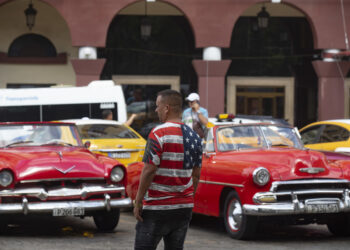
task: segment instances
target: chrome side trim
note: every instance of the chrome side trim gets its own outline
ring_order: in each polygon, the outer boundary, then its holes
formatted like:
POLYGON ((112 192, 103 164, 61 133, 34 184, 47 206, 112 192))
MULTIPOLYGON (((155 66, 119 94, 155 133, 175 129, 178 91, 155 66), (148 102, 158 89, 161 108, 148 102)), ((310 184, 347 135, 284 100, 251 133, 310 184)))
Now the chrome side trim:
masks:
POLYGON ((220 185, 227 186, 239 187, 243 188, 245 186, 242 184, 235 184, 229 183, 219 182, 207 181, 201 180, 198 182, 206 184, 220 185))
MULTIPOLYGON (((92 201, 65 201, 51 202, 25 203, 26 202, 21 203, 9 204, 0 204, 0 214, 19 214, 24 213, 22 214, 43 213, 52 213, 55 208, 84 208, 85 211, 91 211, 107 209, 105 200, 96 200, 92 201)), ((130 198, 123 198, 121 199, 111 199, 109 203, 111 209, 116 208, 123 208, 132 207, 132 202, 130 198)))
POLYGON ((94 177, 90 177, 86 178, 62 178, 46 179, 28 180, 21 180, 20 183, 35 183, 42 182, 65 181, 73 181, 71 180, 78 181, 94 181, 94 180, 98 181, 105 180, 105 178, 101 177, 96 178, 94 177))

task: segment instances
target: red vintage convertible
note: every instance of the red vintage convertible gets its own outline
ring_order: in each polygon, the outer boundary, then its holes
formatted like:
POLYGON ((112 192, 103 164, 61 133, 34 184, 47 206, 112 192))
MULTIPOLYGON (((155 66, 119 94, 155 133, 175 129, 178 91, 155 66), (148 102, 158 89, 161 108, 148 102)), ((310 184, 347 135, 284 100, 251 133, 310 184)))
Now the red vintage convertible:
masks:
MULTIPOLYGON (((350 229, 350 161, 340 160, 329 161, 323 153, 309 150, 304 148, 296 130, 286 125, 259 123, 244 124, 239 120, 235 119, 231 121, 216 121, 213 127, 209 129, 205 139, 200 182, 195 198, 194 212, 201 214, 223 218, 224 223, 227 233, 234 239, 248 239, 253 238, 258 224, 274 221, 295 224, 306 224, 313 223, 326 224, 332 233, 338 235, 350 235, 350 229)), ((134 199, 137 189, 142 163, 136 163, 128 167, 128 181, 127 192, 134 199)))
POLYGON ((91 153, 82 143, 76 125, 64 123, 0 123, 0 214, 2 227, 11 222, 11 215, 48 214, 54 216, 93 216, 97 228, 101 230, 112 230, 117 226, 119 219, 119 208, 131 206, 131 200, 125 196, 125 186, 126 182, 125 167, 116 160, 100 155, 91 153))

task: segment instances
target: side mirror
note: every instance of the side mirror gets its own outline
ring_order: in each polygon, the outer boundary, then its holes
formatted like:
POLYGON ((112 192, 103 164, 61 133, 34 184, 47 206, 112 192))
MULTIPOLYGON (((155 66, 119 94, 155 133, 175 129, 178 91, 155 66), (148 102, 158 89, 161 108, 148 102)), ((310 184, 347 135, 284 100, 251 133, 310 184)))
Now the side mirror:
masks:
POLYGON ((211 158, 209 157, 213 156, 217 154, 214 152, 204 152, 204 154, 207 158, 211 158))
POLYGON ((89 149, 90 145, 91 147, 91 142, 90 141, 86 141, 84 144, 84 147, 88 149, 89 149))

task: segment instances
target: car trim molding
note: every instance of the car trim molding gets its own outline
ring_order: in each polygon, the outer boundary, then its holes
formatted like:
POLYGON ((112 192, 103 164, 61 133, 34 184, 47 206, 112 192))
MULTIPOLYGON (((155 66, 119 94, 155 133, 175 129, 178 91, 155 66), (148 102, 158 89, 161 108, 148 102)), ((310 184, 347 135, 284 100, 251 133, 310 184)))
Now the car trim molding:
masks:
POLYGON ((108 153, 119 152, 139 152, 145 150, 143 149, 117 149, 113 148, 115 149, 94 149, 90 151, 97 152, 104 152, 108 153))
POLYGON ((132 202, 129 197, 120 199, 108 199, 108 195, 105 200, 81 201, 67 201, 45 202, 31 203, 23 196, 22 203, 6 204, 0 204, 0 214, 14 214, 18 213, 29 214, 37 213, 35 214, 46 213, 44 214, 52 213, 54 209, 71 207, 78 208, 82 208, 86 211, 93 211, 105 209, 108 211, 108 209, 119 208, 127 208, 132 207, 132 202))
POLYGON ((73 166, 72 166, 69 168, 65 170, 63 170, 57 167, 54 167, 56 170, 64 174, 66 174, 76 167, 74 164, 73 166))
POLYGON ((317 167, 312 167, 310 168, 300 168, 299 171, 304 173, 313 174, 317 174, 325 171, 325 168, 317 167))
POLYGON ((91 196, 101 194, 106 194, 121 193, 123 196, 125 193, 125 189, 123 186, 111 185, 85 185, 81 187, 73 188, 64 187, 48 189, 39 187, 37 188, 28 188, 6 189, 0 191, 0 197, 35 197, 43 201, 45 201, 59 198, 64 199, 86 199, 91 196))
POLYGON ((198 182, 206 184, 220 185, 227 186, 239 187, 244 188, 244 185, 243 184, 239 184, 227 183, 221 182, 207 181, 201 180, 198 182))
POLYGON ((20 183, 36 183, 40 182, 57 181, 70 181, 75 180, 73 181, 80 180, 84 181, 88 180, 89 181, 94 180, 98 181, 103 180, 105 179, 102 177, 97 178, 91 177, 93 178, 87 177, 89 178, 60 178, 48 179, 44 179, 28 180, 21 180, 20 183))

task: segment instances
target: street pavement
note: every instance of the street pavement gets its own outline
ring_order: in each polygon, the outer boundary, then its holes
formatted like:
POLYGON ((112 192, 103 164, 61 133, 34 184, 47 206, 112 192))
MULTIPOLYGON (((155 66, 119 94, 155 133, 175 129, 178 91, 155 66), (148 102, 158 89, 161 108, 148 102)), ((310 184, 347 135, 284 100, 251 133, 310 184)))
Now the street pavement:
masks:
MULTIPOLYGON (((40 250, 91 249, 95 250, 104 249, 133 249, 133 244, 135 233, 134 227, 136 222, 131 212, 122 212, 119 224, 115 231, 111 233, 105 233, 97 232, 92 219, 90 218, 81 219, 77 218, 56 218, 39 216, 26 218, 19 218, 12 224, 8 228, 0 237, 0 249, 3 250, 40 250)), ((342 237, 335 237, 329 233, 326 226, 320 225, 298 226, 262 226, 259 230, 256 241, 239 241, 231 239, 223 230, 216 218, 198 215, 194 215, 187 236, 185 244, 185 249, 190 250, 198 249, 205 250, 238 249, 242 250, 251 249, 267 250, 294 249, 350 249, 350 238, 342 237)), ((161 242, 157 249, 163 249, 163 245, 161 242)))

